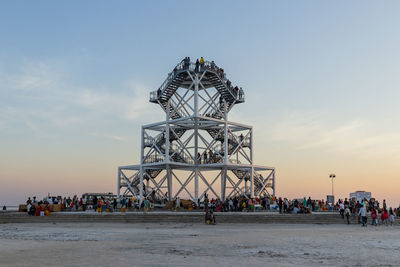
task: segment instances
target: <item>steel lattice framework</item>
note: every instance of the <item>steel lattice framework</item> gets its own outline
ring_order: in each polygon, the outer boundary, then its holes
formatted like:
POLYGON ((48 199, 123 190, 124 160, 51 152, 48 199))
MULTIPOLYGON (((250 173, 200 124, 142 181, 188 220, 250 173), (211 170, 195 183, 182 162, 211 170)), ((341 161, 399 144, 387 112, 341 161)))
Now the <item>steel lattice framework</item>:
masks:
POLYGON ((122 166, 118 168, 118 179, 117 192, 118 196, 135 196, 142 202, 144 198, 157 202, 169 201, 177 197, 189 198, 198 204, 203 198, 206 193, 223 200, 234 196, 257 197, 275 195, 275 168, 253 165, 253 131, 252 126, 228 121, 228 113, 237 104, 244 103, 244 94, 241 88, 233 87, 222 69, 217 67, 214 62, 205 62, 201 64, 191 63, 189 59, 185 57, 173 70, 157 91, 150 92, 150 102, 160 105, 167 115, 165 121, 142 126, 141 137, 141 161, 140 165, 122 166))

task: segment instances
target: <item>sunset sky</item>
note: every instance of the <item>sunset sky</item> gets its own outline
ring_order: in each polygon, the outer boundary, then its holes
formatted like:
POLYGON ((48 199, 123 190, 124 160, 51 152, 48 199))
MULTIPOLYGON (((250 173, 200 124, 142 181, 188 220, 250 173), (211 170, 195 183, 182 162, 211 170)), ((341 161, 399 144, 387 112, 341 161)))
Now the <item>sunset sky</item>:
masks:
POLYGON ((157 89, 175 65, 186 56, 214 61, 225 69, 230 80, 243 87, 246 93, 246 103, 235 107, 230 116, 230 120, 253 125, 255 134, 255 164, 276 167, 277 195, 291 198, 307 196, 323 199, 331 190, 330 173, 336 173, 335 186, 336 197, 344 198, 357 189, 369 191, 381 202, 384 197, 392 207, 400 205, 400 1, 251 1, 139 1, 1 1, 0 9, 0 204, 14 205, 24 202, 28 196, 69 195, 91 192, 116 192, 117 166, 139 163, 140 125, 162 120, 166 117, 160 107, 148 102, 149 92, 157 89))

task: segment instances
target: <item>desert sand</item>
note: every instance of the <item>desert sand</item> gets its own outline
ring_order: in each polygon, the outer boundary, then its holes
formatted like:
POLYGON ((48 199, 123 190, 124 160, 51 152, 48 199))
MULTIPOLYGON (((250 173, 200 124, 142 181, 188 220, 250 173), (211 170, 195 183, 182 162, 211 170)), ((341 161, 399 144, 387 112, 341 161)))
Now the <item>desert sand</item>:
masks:
POLYGON ((400 226, 388 227, 384 226, 363 228, 358 225, 272 224, 219 224, 212 226, 201 224, 140 224, 118 223, 61 223, 25 224, 10 223, 0 225, 0 266, 245 266, 249 265, 256 266, 368 266, 400 266, 400 226))

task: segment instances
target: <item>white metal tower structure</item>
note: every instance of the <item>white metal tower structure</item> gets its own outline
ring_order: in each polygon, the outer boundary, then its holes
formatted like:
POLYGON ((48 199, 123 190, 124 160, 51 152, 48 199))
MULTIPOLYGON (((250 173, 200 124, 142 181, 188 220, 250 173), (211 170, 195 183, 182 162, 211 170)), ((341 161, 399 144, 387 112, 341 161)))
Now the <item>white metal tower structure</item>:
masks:
POLYGON ((244 102, 244 93, 242 89, 235 86, 227 79, 224 70, 216 66, 214 62, 191 63, 189 58, 185 58, 173 70, 162 84, 158 90, 150 93, 150 102, 157 104, 165 111, 166 117, 165 121, 142 126, 141 137, 141 161, 139 165, 122 166, 118 168, 118 179, 117 192, 118 196, 136 196, 141 202, 146 198, 153 202, 163 202, 171 200, 177 197, 190 199, 196 203, 201 202, 206 193, 213 197, 223 200, 236 196, 257 197, 275 195, 275 169, 271 167, 253 165, 253 151, 254 147, 252 126, 228 121, 228 112, 236 105, 244 102))

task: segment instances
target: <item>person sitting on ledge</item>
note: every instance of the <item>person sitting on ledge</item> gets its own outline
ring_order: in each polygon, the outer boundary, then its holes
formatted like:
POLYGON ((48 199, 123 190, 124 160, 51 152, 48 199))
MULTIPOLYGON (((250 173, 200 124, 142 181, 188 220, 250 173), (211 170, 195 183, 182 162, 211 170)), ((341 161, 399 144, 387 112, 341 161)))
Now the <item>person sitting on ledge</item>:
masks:
POLYGON ((28 204, 28 215, 34 216, 36 212, 36 208, 35 205, 28 204))
POLYGON ((34 216, 35 215, 36 216, 40 216, 40 214, 43 210, 41 204, 38 204, 37 208, 36 208, 34 216))

